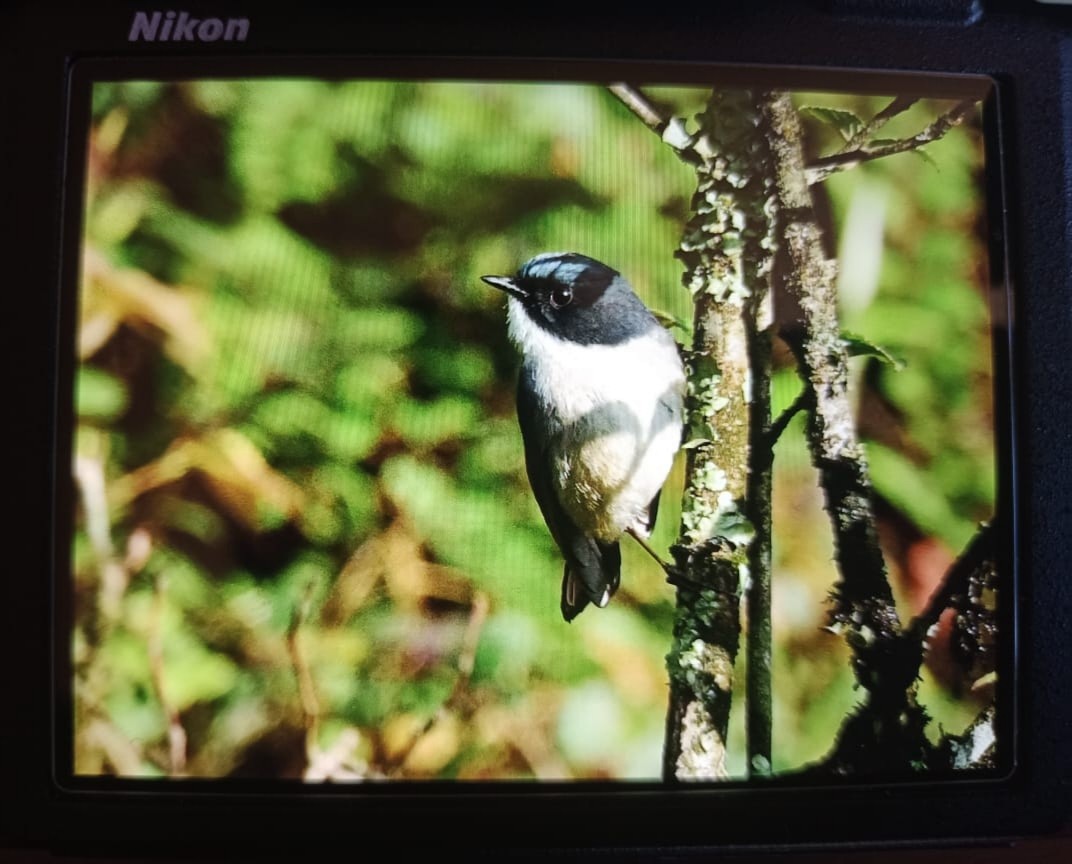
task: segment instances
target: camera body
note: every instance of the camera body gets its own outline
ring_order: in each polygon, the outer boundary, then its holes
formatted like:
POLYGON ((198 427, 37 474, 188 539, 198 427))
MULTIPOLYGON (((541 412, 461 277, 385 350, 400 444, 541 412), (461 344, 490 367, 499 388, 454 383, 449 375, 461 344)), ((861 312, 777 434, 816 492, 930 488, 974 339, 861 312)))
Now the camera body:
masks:
POLYGON ((1068 622, 1072 617, 1072 589, 1065 575, 1069 514, 1072 510, 1072 385, 1066 371, 1072 345, 1072 8, 1040 3, 890 0, 816 0, 622 11, 519 9, 502 19, 440 7, 428 10, 311 6, 283 9, 237 4, 164 6, 117 4, 98 10, 19 8, 5 31, 11 265, 4 340, 9 412, 4 435, 12 480, 3 641, 5 653, 0 834, 7 843, 74 851, 197 852, 209 836, 228 836, 234 850, 268 850, 316 836, 339 840, 360 824, 362 836, 388 839, 388 825, 401 818, 419 834, 398 840, 446 847, 526 850, 829 846, 1010 838, 1055 830, 1067 819, 1070 798, 1068 622), (1007 353, 1008 376, 996 412, 999 472, 1009 514, 1002 614, 1005 760, 991 775, 909 781, 877 775, 853 783, 795 778, 766 783, 625 784, 599 780, 570 784, 435 781, 317 787, 297 782, 175 780, 89 785, 72 778, 69 629, 74 604, 68 592, 72 496, 66 489, 74 414, 70 401, 80 265, 78 247, 87 173, 84 152, 93 81, 286 78, 428 80, 741 81, 752 87, 782 88, 801 69, 804 82, 840 80, 880 94, 886 80, 941 79, 955 92, 958 80, 991 82, 986 189, 991 282, 1008 292, 1007 353))

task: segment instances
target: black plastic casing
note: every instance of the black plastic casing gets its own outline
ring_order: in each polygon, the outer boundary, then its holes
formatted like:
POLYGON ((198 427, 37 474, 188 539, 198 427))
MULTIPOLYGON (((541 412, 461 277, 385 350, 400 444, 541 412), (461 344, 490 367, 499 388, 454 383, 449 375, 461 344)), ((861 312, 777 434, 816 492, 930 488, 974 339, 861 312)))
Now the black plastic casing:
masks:
POLYGON ((318 843, 425 845, 441 849, 589 849, 646 850, 947 842, 1027 836, 1055 830, 1068 818, 1072 764, 1067 738, 1072 731, 1072 587, 1066 555, 1072 521, 1072 8, 1039 4, 854 0, 794 3, 754 2, 736 5, 687 3, 613 12, 541 5, 467 14, 446 5, 430 9, 298 4, 286 9, 251 3, 112 4, 102 8, 17 8, 4 19, 2 92, 6 224, 3 337, 6 536, 0 622, 0 845, 42 847, 61 851, 187 854, 230 849, 252 854, 318 843), (196 77, 200 69, 289 73, 306 62, 375 64, 378 57, 393 67, 411 61, 426 76, 442 62, 478 69, 485 60, 532 61, 554 78, 557 62, 598 64, 743 64, 783 71, 788 67, 989 76, 995 83, 1004 211, 1004 247, 998 251, 1012 290, 1011 442, 1015 449, 1016 560, 1015 763, 1006 776, 979 781, 642 789, 625 786, 436 785, 334 788, 145 784, 90 791, 59 782, 54 761, 53 581, 54 447, 65 417, 57 410, 56 386, 62 360, 61 286, 72 265, 63 255, 64 197, 74 193, 66 176, 69 133, 71 72, 79 60, 133 61, 196 77), (246 42, 130 43, 128 37, 134 12, 170 9, 201 17, 246 17, 250 23, 246 42))

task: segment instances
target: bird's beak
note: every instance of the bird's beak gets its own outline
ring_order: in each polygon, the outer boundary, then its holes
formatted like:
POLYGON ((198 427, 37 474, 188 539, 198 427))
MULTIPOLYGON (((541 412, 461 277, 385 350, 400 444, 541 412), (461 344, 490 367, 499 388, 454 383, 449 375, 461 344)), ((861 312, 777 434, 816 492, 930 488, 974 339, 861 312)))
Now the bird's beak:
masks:
POLYGON ((512 279, 508 277, 491 275, 481 276, 483 281, 499 289, 504 291, 512 296, 522 300, 527 298, 530 295, 512 279))

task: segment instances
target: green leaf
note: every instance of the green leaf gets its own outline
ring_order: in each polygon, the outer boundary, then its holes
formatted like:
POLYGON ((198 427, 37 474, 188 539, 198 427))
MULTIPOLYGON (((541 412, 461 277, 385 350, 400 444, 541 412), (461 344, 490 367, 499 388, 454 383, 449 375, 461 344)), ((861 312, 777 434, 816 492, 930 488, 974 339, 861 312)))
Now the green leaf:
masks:
POLYGON ((322 441, 327 452, 341 463, 352 463, 364 458, 374 449, 380 437, 380 427, 374 418, 361 414, 350 414, 333 412, 326 420, 322 433, 322 441))
POLYGON ((413 344, 423 334, 425 323, 416 315, 403 309, 391 307, 353 309, 341 312, 335 323, 339 336, 340 343, 346 346, 348 350, 369 349, 384 351, 400 350, 413 344))
POLYGON ((392 416, 393 425, 402 438, 415 447, 430 446, 453 439, 469 436, 475 433, 480 416, 479 403, 463 397, 447 396, 430 402, 420 402, 410 399, 399 402, 392 416))
POLYGON ((810 116, 836 129, 845 141, 848 141, 864 127, 864 122, 855 114, 849 111, 819 106, 804 106, 800 109, 802 114, 810 116))
POLYGON ((843 332, 841 336, 841 341, 845 346, 850 357, 873 357, 892 366, 895 370, 899 371, 905 368, 906 363, 892 354, 888 350, 854 334, 843 332))
POLYGON ((449 349, 429 348, 420 352, 418 358, 421 378, 428 384, 438 389, 478 391, 487 386, 493 379, 495 370, 493 362, 487 352, 477 347, 463 345, 449 349))
POLYGON ((652 313, 660 325, 669 330, 677 328, 684 332, 689 333, 689 328, 683 319, 675 315, 657 310, 652 310, 652 313))
POLYGON ((871 479, 877 492, 911 520, 923 532, 941 537, 951 548, 960 549, 970 540, 975 530, 975 522, 957 513, 939 485, 935 484, 928 470, 915 464, 901 454, 874 441, 868 441, 866 445, 871 479))
POLYGON ((938 164, 924 149, 913 149, 911 152, 917 157, 932 167, 937 171, 940 171, 938 164))
MULTIPOLYGON (((919 146, 917 146, 905 151, 913 154, 928 164, 936 170, 941 170, 935 160, 919 146)), ((900 139, 874 139, 868 143, 867 150, 878 150, 902 143, 900 139)))
POLYGON ((371 478, 357 469, 329 463, 317 468, 310 477, 311 484, 335 497, 342 507, 353 528, 362 532, 366 531, 377 510, 376 487, 371 478))
POLYGON ((456 485, 449 475, 437 468, 421 463, 409 456, 399 456, 386 461, 380 471, 381 487, 398 511, 403 514, 441 562, 462 569, 478 584, 501 602, 500 610, 511 608, 544 614, 551 622, 558 613, 558 586, 561 580, 561 560, 546 529, 535 533, 519 524, 517 515, 501 497, 456 485))
POLYGON ((339 369, 334 384, 334 398, 345 408, 371 412, 380 403, 395 399, 406 383, 406 369, 396 360, 379 352, 357 353, 355 361, 339 369))
POLYGON ((165 695, 176 710, 183 711, 200 702, 212 701, 228 694, 234 684, 239 670, 226 655, 209 650, 195 634, 185 629, 176 629, 164 635, 163 686, 165 695))
POLYGON ((80 417, 107 422, 117 420, 126 409, 128 400, 126 389, 123 382, 100 370, 88 366, 84 366, 79 369, 76 388, 77 410, 80 417))

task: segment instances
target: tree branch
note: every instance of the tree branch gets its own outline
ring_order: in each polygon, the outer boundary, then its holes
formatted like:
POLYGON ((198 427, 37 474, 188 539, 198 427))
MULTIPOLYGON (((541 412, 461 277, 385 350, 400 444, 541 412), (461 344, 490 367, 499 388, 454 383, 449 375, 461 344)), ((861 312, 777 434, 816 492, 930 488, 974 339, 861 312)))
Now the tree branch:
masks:
POLYGON ((769 669, 770 644, 764 641, 769 613, 769 539, 756 536, 769 531, 769 466, 764 456, 770 424, 769 385, 771 318, 769 286, 774 244, 770 204, 772 193, 761 113, 762 93, 715 90, 700 121, 701 131, 690 152, 698 158, 693 212, 677 254, 686 267, 682 280, 694 298, 695 328, 689 359, 688 437, 699 444, 688 450, 681 535, 672 549, 679 574, 674 639, 668 661, 671 690, 663 774, 668 779, 715 779, 725 776, 725 742, 733 690, 733 671, 740 640, 740 573, 747 567, 756 595, 750 601, 749 669, 749 760, 761 774, 770 771, 769 669))
POLYGON ((770 364, 773 316, 769 291, 775 245, 770 164, 761 105, 768 95, 742 91, 713 91, 696 136, 689 136, 680 120, 664 117, 637 87, 616 83, 610 91, 683 159, 697 168, 698 187, 692 203, 693 214, 677 255, 687 267, 682 280, 695 299, 695 331, 689 359, 689 439, 700 443, 688 450, 681 536, 673 548, 678 596, 673 646, 668 658, 671 686, 663 775, 669 779, 710 779, 724 776, 725 739, 733 688, 733 667, 740 640, 740 572, 746 565, 753 581, 748 599, 748 738, 750 770, 769 775, 771 762, 770 603, 770 364))
POLYGON ((609 91, 615 96, 635 115, 665 143, 673 149, 683 161, 693 165, 701 165, 704 159, 695 148, 696 141, 687 131, 683 121, 679 118, 663 116, 655 106, 638 87, 620 82, 608 86, 609 91))
POLYGON ((798 413, 804 410, 811 410, 814 393, 806 387, 795 399, 793 403, 785 409, 771 425, 768 435, 769 446, 771 451, 771 459, 773 459, 773 448, 789 424, 798 413))
POLYGON ((838 152, 842 153, 862 147, 873 137, 875 133, 894 117, 906 111, 919 101, 917 97, 897 96, 883 109, 853 135, 838 152))
POLYGON ((771 120, 780 210, 788 220, 783 227, 786 288, 796 297, 801 311, 797 337, 791 342, 801 376, 814 406, 809 416, 808 441, 824 492, 835 540, 839 579, 834 591, 833 623, 848 630, 847 638, 854 651, 854 672, 891 735, 909 699, 908 691, 914 685, 914 672, 906 678, 901 629, 876 531, 866 459, 857 437, 848 390, 848 361, 846 347, 840 337, 833 263, 826 260, 805 174, 799 118, 787 94, 772 104, 771 120))
POLYGON ((926 608, 914 618, 908 629, 919 639, 924 639, 932 627, 936 625, 944 610, 953 607, 959 598, 967 597, 971 578, 984 566, 993 562, 994 554, 994 523, 989 523, 981 528, 946 573, 942 582, 929 598, 926 608))
POLYGON ((959 103, 947 113, 942 115, 929 126, 914 136, 874 147, 862 146, 817 159, 808 165, 806 173, 807 183, 811 185, 821 182, 836 172, 851 168, 868 161, 916 149, 940 139, 953 128, 959 125, 976 106, 975 100, 966 100, 959 103))

